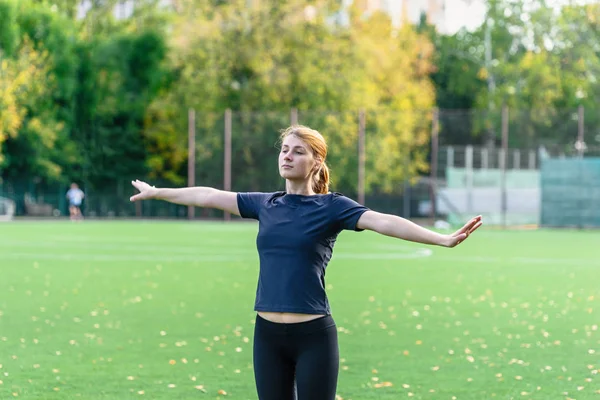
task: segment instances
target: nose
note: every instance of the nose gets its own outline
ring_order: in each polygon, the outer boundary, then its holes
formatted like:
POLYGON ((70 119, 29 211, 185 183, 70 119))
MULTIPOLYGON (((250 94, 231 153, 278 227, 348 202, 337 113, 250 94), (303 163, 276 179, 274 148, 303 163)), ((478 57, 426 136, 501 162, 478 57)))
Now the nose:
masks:
POLYGON ((292 157, 291 159, 291 151, 290 153, 289 151, 285 153, 284 156, 284 160, 288 161, 289 159, 291 162, 292 157))

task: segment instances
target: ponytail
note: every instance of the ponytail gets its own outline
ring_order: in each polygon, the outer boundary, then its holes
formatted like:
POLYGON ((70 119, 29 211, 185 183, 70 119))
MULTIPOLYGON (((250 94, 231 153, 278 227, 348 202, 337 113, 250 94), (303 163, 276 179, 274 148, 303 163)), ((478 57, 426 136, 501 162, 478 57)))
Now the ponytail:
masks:
POLYGON ((329 191, 329 170, 326 164, 324 162, 318 172, 313 175, 313 181, 312 185, 313 191, 317 194, 327 194, 329 191))

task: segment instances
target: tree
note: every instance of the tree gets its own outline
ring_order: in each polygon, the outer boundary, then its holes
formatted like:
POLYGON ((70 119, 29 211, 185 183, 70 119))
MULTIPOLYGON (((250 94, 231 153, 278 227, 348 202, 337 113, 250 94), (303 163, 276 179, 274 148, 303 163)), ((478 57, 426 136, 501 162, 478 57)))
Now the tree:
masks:
MULTIPOLYGON (((167 52, 162 29, 145 29, 135 33, 126 32, 131 21, 116 21, 109 18, 105 22, 120 29, 101 31, 92 40, 86 40, 85 27, 65 13, 57 12, 71 3, 59 1, 57 6, 31 0, 15 3, 1 0, 0 8, 13 10, 1 16, 17 27, 0 29, 0 46, 7 49, 14 48, 18 56, 2 60, 2 101, 6 104, 2 109, 2 134, 4 162, 2 176, 14 182, 35 182, 45 184, 59 184, 71 180, 79 180, 93 188, 112 188, 125 177, 142 176, 146 173, 146 144, 142 135, 144 120, 148 106, 163 85, 166 74, 164 62, 167 52), (18 38, 9 32, 18 32, 18 38)), ((136 13, 138 28, 151 20, 151 9, 141 9, 136 13)), ((107 11, 111 4, 105 3, 107 11)))
MULTIPOLYGON (((412 151, 428 142, 428 128, 420 122, 427 121, 424 111, 433 108, 434 92, 428 77, 433 48, 427 38, 406 26, 400 34, 393 32, 390 20, 380 15, 364 21, 355 17, 350 27, 336 26, 328 21, 332 7, 331 2, 290 1, 246 7, 234 2, 212 6, 201 2, 188 10, 183 3, 174 24, 172 68, 179 72, 171 90, 167 91, 151 106, 146 128, 170 155, 164 154, 156 158, 171 160, 169 165, 180 165, 178 182, 182 182, 184 174, 186 120, 180 116, 189 108, 197 109, 198 149, 198 170, 210 174, 222 170, 222 160, 214 155, 222 150, 222 114, 226 108, 241 111, 233 116, 235 188, 259 189, 266 177, 275 184, 280 181, 273 166, 273 157, 278 131, 289 124, 289 111, 293 106, 299 110, 299 122, 320 129, 330 142, 332 164, 337 172, 335 179, 350 191, 356 191, 356 160, 357 118, 359 108, 376 111, 381 108, 400 110, 397 114, 371 113, 369 119, 372 133, 369 137, 369 151, 374 162, 369 183, 386 182, 382 187, 390 191, 405 175, 406 155, 410 152, 415 155, 412 174, 425 168, 424 152, 412 151), (160 135, 160 130, 171 134, 160 135)), ((153 167, 155 176, 167 177, 165 165, 155 159, 153 167)))
POLYGON ((435 103, 435 90, 429 76, 433 71, 432 57, 434 50, 433 44, 427 36, 419 33, 410 24, 404 24, 398 31, 394 30, 388 16, 381 13, 375 13, 371 18, 364 20, 356 14, 352 21, 352 46, 358 49, 359 57, 362 62, 360 73, 364 74, 364 78, 357 81, 363 85, 353 88, 357 99, 362 99, 363 107, 373 110, 369 114, 367 136, 367 148, 368 172, 366 182, 367 188, 375 187, 385 192, 391 192, 401 185, 406 178, 413 178, 428 170, 427 157, 430 132, 431 113, 435 103))
POLYGON ((28 40, 24 40, 21 45, 15 59, 6 58, 0 62, 0 164, 3 168, 2 176, 15 176, 32 170, 43 176, 49 176, 55 178, 60 174, 61 169, 45 151, 53 146, 56 139, 55 129, 61 129, 60 124, 54 120, 52 115, 41 113, 32 116, 31 110, 40 98, 47 96, 50 88, 46 66, 48 62, 48 54, 36 52, 28 40))
POLYGON ((8 138, 4 146, 5 159, 3 176, 15 180, 35 180, 39 182, 58 182, 64 179, 65 167, 76 158, 76 149, 69 139, 69 124, 72 118, 71 109, 73 103, 72 96, 75 83, 75 64, 70 26, 63 16, 54 13, 44 5, 39 5, 27 1, 18 3, 15 9, 15 20, 20 36, 16 47, 22 54, 30 54, 32 67, 37 67, 35 73, 30 76, 31 81, 27 85, 28 89, 21 94, 20 103, 22 114, 22 120, 16 132, 8 138))
MULTIPOLYGON (((563 6, 560 13, 555 12, 542 0, 533 3, 517 1, 491 1, 490 16, 493 12, 494 30, 503 33, 495 36, 494 49, 493 70, 482 72, 495 74, 496 90, 492 92, 480 92, 477 105, 492 104, 496 110, 503 104, 509 104, 515 115, 511 129, 511 144, 518 146, 534 146, 540 143, 573 143, 575 139, 576 123, 571 122, 579 104, 585 104, 588 95, 593 95, 597 80, 591 71, 600 71, 598 52, 595 46, 599 37, 594 25, 594 17, 598 11, 598 5, 574 6, 563 6)), ((500 126, 497 118, 496 126, 500 126)))
POLYGON ((16 3, 12 0, 0 0, 0 48, 2 51, 2 57, 10 57, 14 55, 14 53, 18 46, 20 38, 19 26, 17 22, 17 12, 16 3))
POLYGON ((161 36, 155 32, 145 31, 134 36, 122 34, 84 46, 81 50, 83 62, 80 70, 81 86, 77 94, 81 104, 76 110, 76 139, 86 157, 82 168, 88 183, 98 190, 137 176, 145 176, 147 172, 146 166, 147 150, 143 135, 143 128, 148 106, 161 89, 166 72, 162 66, 167 50, 161 36))

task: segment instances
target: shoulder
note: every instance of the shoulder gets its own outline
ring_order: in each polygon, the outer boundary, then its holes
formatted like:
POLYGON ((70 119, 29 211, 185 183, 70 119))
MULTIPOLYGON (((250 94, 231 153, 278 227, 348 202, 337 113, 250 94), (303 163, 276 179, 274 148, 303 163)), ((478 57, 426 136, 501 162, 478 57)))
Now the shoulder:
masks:
POLYGON ((238 199, 243 200, 249 200, 257 202, 268 202, 273 200, 284 195, 284 192, 238 192, 237 195, 238 199))
POLYGON ((267 198, 271 199, 284 196, 286 192, 282 191, 277 191, 275 192, 269 192, 263 193, 267 198))
POLYGON ((331 214, 336 221, 340 224, 341 229, 354 230, 362 230, 357 228, 357 221, 365 212, 369 210, 368 208, 354 200, 338 192, 334 192, 331 196, 331 204, 330 206, 331 214))
POLYGON ((276 192, 261 192, 260 194, 262 201, 266 204, 267 204, 271 203, 284 196, 286 192, 280 191, 276 192))
POLYGON ((258 219, 262 209, 269 208, 269 204, 272 204, 279 195, 280 197, 280 192, 238 192, 236 196, 237 198, 237 203, 240 214, 243 218, 251 218, 258 219))
POLYGON ((339 192, 332 192, 331 194, 330 192, 330 197, 332 204, 349 206, 353 206, 360 205, 358 202, 347 196, 339 192))
POLYGON ((255 192, 255 195, 266 200, 267 201, 275 199, 281 197, 286 193, 282 191, 278 191, 276 192, 255 192))
POLYGON ((332 192, 329 197, 330 198, 329 207, 336 213, 343 213, 352 212, 356 210, 367 210, 368 208, 363 205, 359 203, 355 200, 341 193, 337 192, 332 192))

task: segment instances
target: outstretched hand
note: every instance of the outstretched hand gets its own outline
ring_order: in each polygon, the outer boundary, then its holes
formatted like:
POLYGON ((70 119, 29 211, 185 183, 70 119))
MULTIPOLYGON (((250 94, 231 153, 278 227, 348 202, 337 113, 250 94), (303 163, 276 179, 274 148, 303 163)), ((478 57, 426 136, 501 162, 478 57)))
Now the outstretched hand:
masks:
POLYGON ((157 190, 154 186, 152 186, 142 181, 136 180, 131 183, 140 193, 130 197, 130 201, 134 201, 150 199, 154 198, 156 196, 157 190))
POLYGON ((452 234, 447 236, 447 241, 446 246, 451 248, 456 246, 461 243, 465 240, 476 230, 482 225, 482 215, 473 218, 469 221, 461 228, 452 234))

